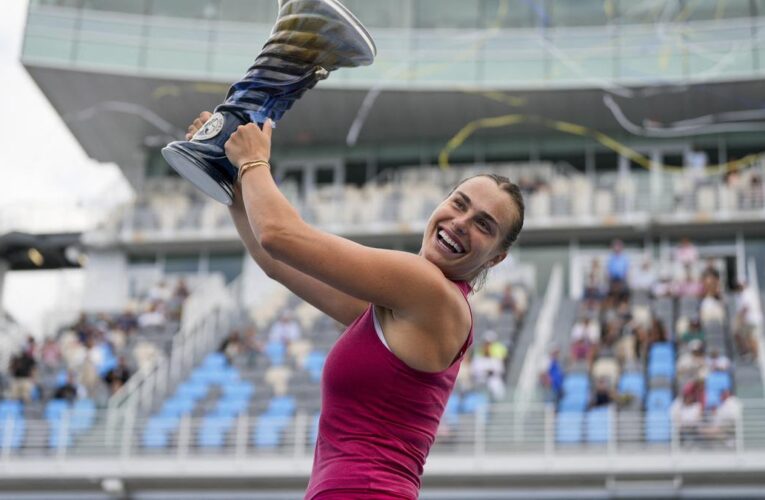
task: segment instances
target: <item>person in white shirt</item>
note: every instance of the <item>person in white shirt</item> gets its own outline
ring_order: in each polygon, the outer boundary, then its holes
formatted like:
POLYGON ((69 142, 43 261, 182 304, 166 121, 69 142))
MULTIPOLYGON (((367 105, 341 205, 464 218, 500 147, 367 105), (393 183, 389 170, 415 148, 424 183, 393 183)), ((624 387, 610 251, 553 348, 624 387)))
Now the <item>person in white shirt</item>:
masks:
POLYGON ((735 436, 737 426, 742 416, 742 407, 739 399, 726 390, 721 393, 721 405, 716 409, 709 425, 702 430, 704 437, 711 440, 724 440, 727 445, 733 445, 732 440, 735 436))
POLYGON ((734 337, 739 353, 744 357, 754 361, 757 358, 758 350, 757 336, 762 324, 762 313, 758 299, 753 289, 744 281, 739 283, 738 290, 738 295, 736 303, 736 315, 734 319, 733 331, 734 337))
POLYGON ((278 321, 273 324, 269 332, 269 342, 278 342, 287 343, 298 340, 302 334, 300 325, 292 316, 290 312, 285 310, 280 317, 278 321))

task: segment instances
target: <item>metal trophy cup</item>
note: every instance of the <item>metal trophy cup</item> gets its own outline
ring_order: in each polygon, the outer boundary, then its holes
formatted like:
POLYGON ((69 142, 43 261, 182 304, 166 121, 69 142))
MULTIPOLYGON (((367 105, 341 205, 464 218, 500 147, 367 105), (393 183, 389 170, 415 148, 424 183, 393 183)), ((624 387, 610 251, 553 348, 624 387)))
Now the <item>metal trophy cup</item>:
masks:
POLYGON ((371 64, 376 54, 376 48, 372 38, 357 18, 337 0, 279 0, 279 14, 269 39, 243 79, 232 85, 224 102, 216 107, 213 115, 190 141, 174 141, 161 150, 163 157, 179 174, 215 200, 228 205, 233 203, 233 185, 237 176, 237 169, 226 158, 224 146, 229 137, 240 125, 252 122, 262 124, 269 118, 275 122, 308 90, 334 70, 343 67, 354 67, 371 64))

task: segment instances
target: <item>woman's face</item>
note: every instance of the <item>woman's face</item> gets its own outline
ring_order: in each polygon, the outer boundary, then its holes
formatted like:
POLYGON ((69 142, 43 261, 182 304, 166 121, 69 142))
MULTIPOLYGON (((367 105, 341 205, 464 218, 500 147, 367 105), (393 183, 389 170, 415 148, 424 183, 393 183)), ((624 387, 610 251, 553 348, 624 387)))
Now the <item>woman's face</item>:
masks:
POLYGON ((475 177, 464 182, 445 200, 436 208, 429 220, 424 233, 421 255, 439 267, 446 276, 453 280, 472 280, 483 268, 493 266, 505 258, 507 252, 501 249, 501 243, 518 217, 517 209, 509 194, 501 189, 494 180, 486 177, 475 177))

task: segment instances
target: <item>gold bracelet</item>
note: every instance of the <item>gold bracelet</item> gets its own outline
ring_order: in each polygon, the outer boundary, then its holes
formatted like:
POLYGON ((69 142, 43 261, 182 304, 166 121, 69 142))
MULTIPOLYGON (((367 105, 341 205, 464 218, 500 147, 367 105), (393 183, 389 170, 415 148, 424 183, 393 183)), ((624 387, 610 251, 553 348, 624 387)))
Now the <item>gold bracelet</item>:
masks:
POLYGON ((264 160, 254 160, 252 161, 248 161, 244 163, 239 167, 238 172, 237 181, 241 182, 243 176, 246 171, 255 168, 262 166, 270 167, 269 161, 264 160))

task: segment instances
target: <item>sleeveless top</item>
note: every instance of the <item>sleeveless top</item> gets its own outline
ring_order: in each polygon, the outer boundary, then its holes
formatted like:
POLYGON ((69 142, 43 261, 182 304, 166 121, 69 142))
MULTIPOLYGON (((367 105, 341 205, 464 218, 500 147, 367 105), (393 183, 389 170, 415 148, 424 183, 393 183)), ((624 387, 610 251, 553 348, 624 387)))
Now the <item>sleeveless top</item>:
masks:
MULTIPOLYGON (((472 316, 468 337, 451 365, 443 371, 431 373, 410 368, 382 343, 375 329, 374 305, 370 304, 369 308, 348 327, 329 352, 324 366, 321 383, 322 405, 312 473, 305 498, 339 498, 364 492, 375 498, 417 499, 423 467, 454 385, 461 361, 473 339, 472 316)), ((472 289, 467 282, 457 281, 457 285, 465 298, 472 289)))

